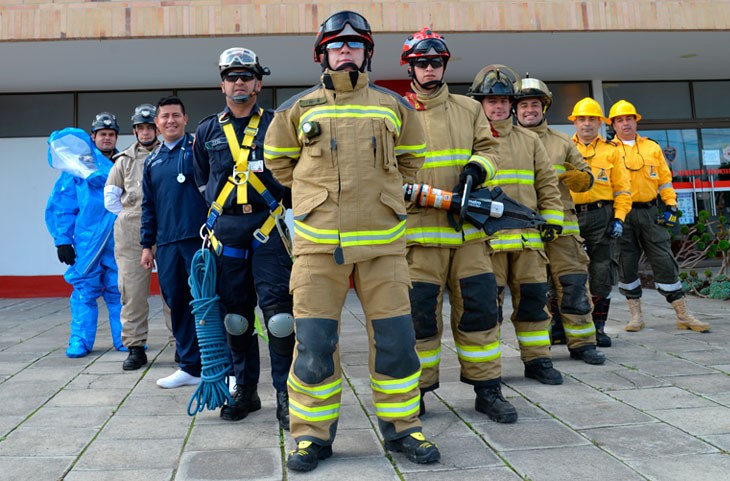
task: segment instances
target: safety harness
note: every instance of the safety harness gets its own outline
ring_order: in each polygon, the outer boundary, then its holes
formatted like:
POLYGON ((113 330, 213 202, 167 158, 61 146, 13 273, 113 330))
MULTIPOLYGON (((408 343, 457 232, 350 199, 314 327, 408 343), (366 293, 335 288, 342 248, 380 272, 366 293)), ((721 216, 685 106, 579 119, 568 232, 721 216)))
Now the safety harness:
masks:
MULTIPOLYGON (((257 133, 263 111, 261 107, 253 114, 244 132, 244 137, 240 147, 231 120, 227 112, 218 116, 218 121, 226 137, 232 157, 235 161, 232 174, 209 209, 208 217, 203 227, 206 231, 205 237, 216 254, 230 257, 245 258, 249 255, 247 250, 223 246, 214 233, 214 227, 217 220, 223 212, 223 206, 235 188, 237 204, 248 204, 248 183, 257 191, 268 205, 270 211, 270 215, 261 227, 253 233, 254 240, 251 248, 255 249, 258 245, 266 243, 272 230, 279 225, 279 218, 284 214, 285 210, 282 204, 276 200, 256 174, 250 170, 248 161, 254 139, 257 133)), ((288 248, 286 241, 282 235, 282 240, 288 248)))

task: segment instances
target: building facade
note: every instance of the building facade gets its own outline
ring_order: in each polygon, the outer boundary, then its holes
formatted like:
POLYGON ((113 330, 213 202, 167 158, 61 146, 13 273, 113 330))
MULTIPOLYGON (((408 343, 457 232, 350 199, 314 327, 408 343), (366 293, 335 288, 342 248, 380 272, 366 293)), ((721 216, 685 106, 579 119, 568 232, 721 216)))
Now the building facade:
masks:
POLYGON ((118 147, 124 148, 133 141, 129 119, 135 105, 171 94, 179 95, 189 108, 191 132, 200 119, 223 108, 217 72, 218 53, 235 45, 254 50, 271 70, 260 103, 272 108, 295 93, 316 83, 321 71, 312 58, 313 41, 319 23, 333 12, 347 8, 362 13, 371 23, 376 41, 372 80, 401 92, 408 86, 407 73, 398 61, 405 36, 427 25, 445 36, 453 55, 445 77, 455 91, 464 92, 478 70, 487 64, 502 63, 546 81, 556 97, 548 116, 551 125, 572 134, 572 127, 566 118, 575 102, 588 94, 603 104, 605 110, 622 97, 634 103, 643 117, 639 132, 660 142, 671 165, 684 210, 730 214, 730 86, 730 1, 636 0, 632 1, 556 0, 530 1, 370 1, 366 2, 265 0, 105 0, 4 0, 0 8, 0 159, 7 185, 0 192, 0 219, 6 234, 0 238, 0 295, 52 295, 63 285, 62 270, 42 218, 46 200, 58 173, 48 166, 46 138, 52 131, 73 125, 88 129, 95 112, 115 112, 123 128, 118 147))

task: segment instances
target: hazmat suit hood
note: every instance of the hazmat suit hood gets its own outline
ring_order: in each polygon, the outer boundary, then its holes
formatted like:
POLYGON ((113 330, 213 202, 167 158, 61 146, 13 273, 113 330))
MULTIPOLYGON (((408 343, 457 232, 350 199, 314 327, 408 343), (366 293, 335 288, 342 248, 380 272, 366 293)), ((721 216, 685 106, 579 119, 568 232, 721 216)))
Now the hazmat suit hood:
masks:
POLYGON ((79 128, 66 128, 52 133, 48 140, 48 161, 50 166, 60 170, 80 179, 85 180, 93 184, 100 182, 104 183, 113 165, 111 161, 96 148, 89 134, 79 128))

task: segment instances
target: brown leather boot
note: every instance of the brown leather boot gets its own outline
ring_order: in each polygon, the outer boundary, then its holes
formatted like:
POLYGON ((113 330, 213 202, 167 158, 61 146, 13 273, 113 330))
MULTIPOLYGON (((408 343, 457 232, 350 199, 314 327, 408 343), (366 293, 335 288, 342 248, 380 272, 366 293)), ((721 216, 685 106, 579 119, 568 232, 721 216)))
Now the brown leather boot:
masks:
POLYGON ((629 332, 637 332, 641 330, 645 325, 643 318, 641 307, 641 302, 640 298, 636 299, 627 299, 628 304, 630 313, 630 320, 626 326, 625 325, 625 330, 629 332))

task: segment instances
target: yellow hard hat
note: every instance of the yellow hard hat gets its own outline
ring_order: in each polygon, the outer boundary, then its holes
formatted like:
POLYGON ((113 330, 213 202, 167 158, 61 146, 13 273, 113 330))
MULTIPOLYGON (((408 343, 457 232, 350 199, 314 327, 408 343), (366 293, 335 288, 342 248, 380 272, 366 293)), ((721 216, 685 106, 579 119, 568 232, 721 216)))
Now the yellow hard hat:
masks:
POLYGON ((625 100, 620 100, 611 107, 609 114, 609 118, 611 122, 615 117, 627 115, 634 115, 637 122, 641 120, 642 116, 637 112, 634 105, 629 102, 625 100))
POLYGON ((598 117, 606 123, 610 123, 604 115, 602 108, 597 101, 589 97, 585 97, 576 103, 571 114, 567 119, 571 121, 575 121, 577 117, 583 116, 588 117, 598 117))

